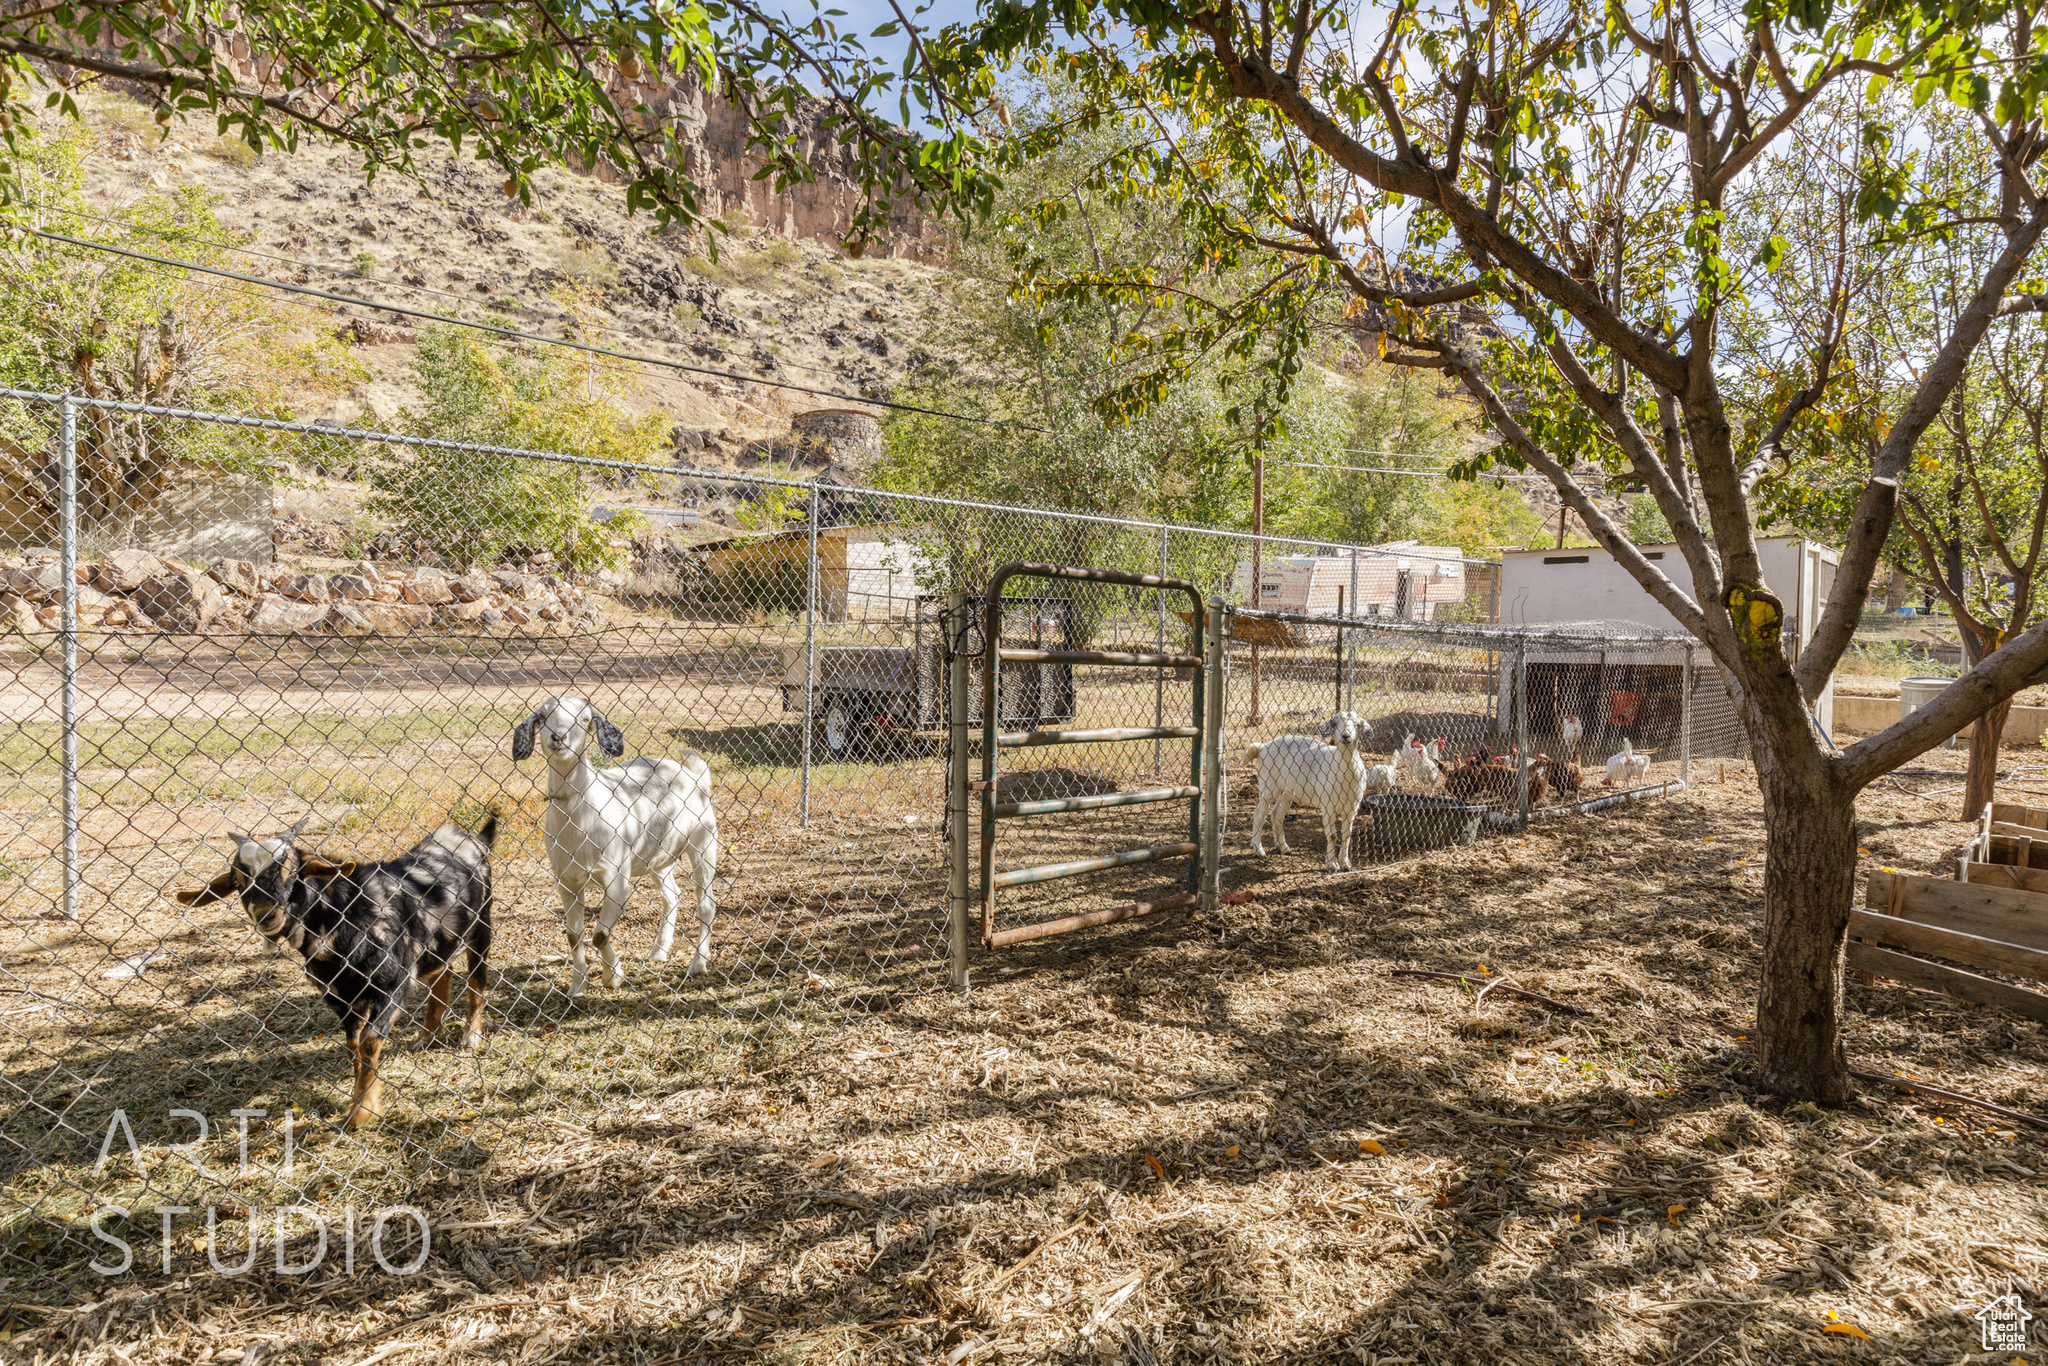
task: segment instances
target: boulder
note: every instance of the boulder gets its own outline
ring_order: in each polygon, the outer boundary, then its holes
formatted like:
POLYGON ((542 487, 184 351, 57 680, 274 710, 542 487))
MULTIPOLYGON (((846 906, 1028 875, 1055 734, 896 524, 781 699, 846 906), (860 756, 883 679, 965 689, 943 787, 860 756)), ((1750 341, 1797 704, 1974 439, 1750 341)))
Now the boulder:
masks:
POLYGON ((490 578, 480 573, 471 572, 451 581, 449 587, 456 602, 471 603, 486 599, 493 593, 495 586, 490 578))
POLYGON ((402 586, 402 593, 405 601, 409 604, 435 606, 454 602, 454 595, 446 578, 440 574, 421 571, 409 582, 402 586))
POLYGON ((494 627, 505 621, 505 613, 494 607, 481 613, 477 619, 479 625, 486 627, 494 627))
POLYGON ((540 577, 509 571, 494 571, 490 577, 509 600, 535 600, 548 595, 548 590, 544 581, 540 577))
POLYGON ((39 636, 45 632, 32 604, 18 593, 9 592, 0 596, 0 629, 13 629, 30 636, 39 636))
POLYGON ((494 610, 493 604, 487 599, 477 600, 455 602, 442 607, 439 614, 443 620, 456 623, 475 623, 494 610))
POLYGON ((503 608, 504 619, 515 625, 526 625, 532 620, 532 616, 522 607, 508 603, 503 608))
POLYGON ((6 588, 33 601, 41 601, 61 593, 63 582, 62 562, 53 561, 43 564, 5 570, 6 588))
POLYGON ((358 607, 344 601, 330 604, 324 619, 326 625, 337 632, 348 631, 368 632, 374 629, 365 613, 358 607))
POLYGON ((320 623, 327 616, 327 609, 320 605, 295 601, 276 594, 264 594, 250 612, 248 625, 251 631, 264 634, 297 632, 307 630, 320 623))
POLYGON ((220 613, 225 605, 224 595, 214 581, 195 573, 173 569, 168 569, 138 586, 132 595, 135 606, 153 620, 160 629, 175 632, 193 632, 205 629, 220 613))
POLYGON ((350 572, 373 583, 380 581, 382 576, 374 564, 368 560, 359 560, 352 568, 350 572))
POLYGON ((357 600, 374 600, 378 595, 379 582, 357 574, 335 574, 328 579, 328 587, 331 598, 338 602, 357 600))
POLYGON ((403 634, 430 625, 433 613, 431 608, 419 605, 399 603, 364 602, 357 606, 374 630, 384 634, 403 634))
POLYGON ((310 604, 324 604, 332 600, 326 578, 320 575, 308 574, 291 574, 282 579, 278 586, 278 592, 284 597, 310 604))
POLYGON ((157 556, 139 549, 117 549, 106 554, 95 567, 93 582, 104 591, 123 594, 132 593, 144 583, 162 573, 166 566, 157 556))
POLYGON ((216 562, 208 571, 208 575, 230 593, 241 597, 253 599, 261 594, 261 581, 259 572, 254 564, 245 560, 229 559, 216 562))
POLYGON ((96 620, 103 617, 117 603, 117 599, 86 584, 78 588, 76 594, 77 610, 80 621, 86 621, 89 617, 96 620))

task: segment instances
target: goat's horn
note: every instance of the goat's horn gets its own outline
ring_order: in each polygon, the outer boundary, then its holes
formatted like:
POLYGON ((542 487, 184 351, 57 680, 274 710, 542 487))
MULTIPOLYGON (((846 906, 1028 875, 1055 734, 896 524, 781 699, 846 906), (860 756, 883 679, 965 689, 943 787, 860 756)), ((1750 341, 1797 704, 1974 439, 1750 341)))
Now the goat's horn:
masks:
POLYGON ((295 841, 304 831, 314 818, 313 813, 309 812, 306 816, 283 833, 281 837, 288 841, 295 841))

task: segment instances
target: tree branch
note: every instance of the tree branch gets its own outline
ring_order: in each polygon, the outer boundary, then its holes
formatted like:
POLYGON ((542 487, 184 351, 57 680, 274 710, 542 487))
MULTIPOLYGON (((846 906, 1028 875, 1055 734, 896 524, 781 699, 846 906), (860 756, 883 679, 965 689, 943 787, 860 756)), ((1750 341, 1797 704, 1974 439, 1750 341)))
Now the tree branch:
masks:
POLYGON ((1591 499, 1562 464, 1541 449, 1516 420, 1499 395, 1485 379, 1476 360, 1446 343, 1433 343, 1443 354, 1446 370, 1458 377, 1483 408, 1508 445, 1528 464, 1542 472, 1591 533, 1659 604, 1700 640, 1711 640, 1712 626, 1698 604, 1636 548, 1591 499))
POLYGON ((2048 619, 1991 653, 1934 699, 1904 719, 1843 751, 1838 773, 1852 791, 1859 790, 1878 777, 1935 747, 2048 671, 2048 619))
POLYGON ((1627 324, 1590 289, 1547 261, 1458 189, 1442 170, 1408 158, 1385 158, 1357 141, 1309 101, 1296 86, 1254 54, 1239 52, 1226 21, 1211 12, 1188 16, 1189 25, 1208 39, 1235 93, 1246 100, 1271 104, 1342 168, 1380 189, 1414 196, 1435 204, 1458 229, 1470 233, 1495 259, 1578 320, 1595 337, 1643 373, 1677 391, 1687 388, 1688 361, 1627 324))
POLYGON ((1850 535, 1837 570, 1834 592, 1795 667, 1802 694, 1816 697, 1852 639, 1868 597, 1869 585, 1890 532, 1901 474, 1918 441, 1938 415, 1992 321, 2009 285, 2027 264, 2048 225, 2048 210, 2038 205, 2030 217, 2009 231, 2006 244, 1957 320, 1956 325, 1883 442, 1852 518, 1850 535))
MULTIPOLYGON (((159 67, 117 61, 87 52, 77 52, 48 46, 9 35, 0 35, 0 53, 9 53, 68 66, 165 90, 181 84, 187 88, 209 89, 203 73, 187 73, 159 67)), ((361 146, 366 139, 343 126, 319 118, 292 104, 289 99, 279 99, 235 86, 210 87, 216 99, 280 110, 291 122, 299 123, 350 145, 361 146)))

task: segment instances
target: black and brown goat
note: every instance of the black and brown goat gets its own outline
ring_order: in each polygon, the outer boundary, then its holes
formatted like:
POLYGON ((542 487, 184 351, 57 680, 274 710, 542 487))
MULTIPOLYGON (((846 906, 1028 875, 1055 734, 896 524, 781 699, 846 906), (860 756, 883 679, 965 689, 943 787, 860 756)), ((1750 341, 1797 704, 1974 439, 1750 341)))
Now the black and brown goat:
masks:
POLYGON ((266 840, 237 835, 228 870, 200 889, 177 892, 179 903, 198 907, 237 894, 259 933, 302 957, 305 971, 341 1022, 353 1060, 354 1089, 345 1127, 353 1130, 381 1114, 380 1056, 393 1023, 408 1003, 415 981, 425 982, 429 995, 421 1036, 437 1032, 450 1002, 453 957, 467 949, 467 996, 462 1048, 478 1047, 491 935, 492 878, 489 857, 499 821, 494 810, 475 834, 445 823, 408 852, 386 861, 334 863, 300 854, 294 845, 306 822, 266 840))

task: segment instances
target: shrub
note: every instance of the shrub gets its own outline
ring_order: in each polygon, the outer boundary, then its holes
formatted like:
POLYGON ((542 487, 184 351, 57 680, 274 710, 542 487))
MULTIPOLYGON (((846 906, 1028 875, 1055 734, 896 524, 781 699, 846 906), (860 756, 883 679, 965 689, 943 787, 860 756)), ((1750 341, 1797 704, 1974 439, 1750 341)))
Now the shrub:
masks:
MULTIPOLYGON (((626 556, 613 540, 645 528, 644 518, 628 510, 602 523, 591 518, 589 491, 578 467, 496 452, 420 447, 386 462, 374 477, 373 510, 393 521, 402 542, 426 545, 442 561, 465 568, 548 551, 567 568, 619 567, 626 556)), ((666 425, 657 413, 635 421, 621 412, 604 391, 594 391, 571 358, 549 349, 532 356, 517 348, 495 346, 458 329, 438 326, 422 334, 414 364, 415 378, 427 401, 424 412, 401 415, 408 430, 448 440, 629 461, 651 460, 662 448, 666 425)))
POLYGON ((216 138, 202 149, 203 153, 227 164, 243 168, 251 166, 258 160, 260 153, 239 137, 222 136, 216 138))
POLYGON ((377 264, 377 256, 366 249, 357 253, 352 260, 352 272, 356 277, 365 278, 373 277, 377 264))
POLYGON ((782 238, 773 238, 759 250, 722 252, 716 261, 700 256, 687 257, 684 264, 694 273, 720 287, 739 287, 762 291, 772 290, 778 283, 792 282, 802 261, 802 253, 794 243, 782 238))
POLYGON ((571 280, 580 284, 605 288, 618 285, 620 278, 619 271, 609 252, 596 243, 578 241, 564 244, 554 254, 554 267, 571 280))

